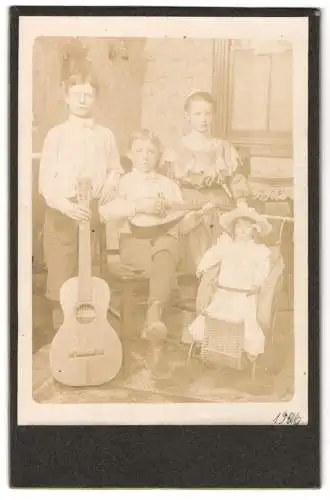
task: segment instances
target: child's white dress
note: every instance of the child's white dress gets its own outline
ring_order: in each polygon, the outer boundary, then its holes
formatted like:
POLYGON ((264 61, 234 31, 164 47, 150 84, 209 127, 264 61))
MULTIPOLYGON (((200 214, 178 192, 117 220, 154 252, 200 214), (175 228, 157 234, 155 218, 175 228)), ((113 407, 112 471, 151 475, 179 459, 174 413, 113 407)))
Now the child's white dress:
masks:
POLYGON ((200 263, 198 270, 201 274, 216 265, 221 263, 217 282, 218 288, 206 310, 195 319, 189 327, 190 333, 196 341, 202 341, 205 333, 205 314, 210 317, 234 323, 244 322, 244 350, 251 355, 257 355, 264 352, 264 335, 257 321, 257 294, 247 294, 256 287, 262 286, 269 273, 270 267, 270 251, 265 245, 256 243, 252 239, 245 242, 239 242, 232 239, 227 235, 222 235, 216 244, 205 253, 200 263))

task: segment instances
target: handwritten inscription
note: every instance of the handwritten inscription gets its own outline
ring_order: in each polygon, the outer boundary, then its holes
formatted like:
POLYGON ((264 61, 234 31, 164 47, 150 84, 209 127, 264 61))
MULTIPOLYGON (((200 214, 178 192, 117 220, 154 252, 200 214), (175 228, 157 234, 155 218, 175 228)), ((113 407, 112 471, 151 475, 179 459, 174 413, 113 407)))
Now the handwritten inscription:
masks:
POLYGON ((92 349, 94 350, 84 351, 74 351, 69 353, 69 357, 71 358, 90 357, 96 356, 100 356, 104 355, 104 350, 100 349, 92 349))
POLYGON ((299 425, 301 422, 301 418, 299 412, 289 412, 283 411, 285 412, 279 412, 275 417, 273 420, 273 424, 278 425, 299 425))

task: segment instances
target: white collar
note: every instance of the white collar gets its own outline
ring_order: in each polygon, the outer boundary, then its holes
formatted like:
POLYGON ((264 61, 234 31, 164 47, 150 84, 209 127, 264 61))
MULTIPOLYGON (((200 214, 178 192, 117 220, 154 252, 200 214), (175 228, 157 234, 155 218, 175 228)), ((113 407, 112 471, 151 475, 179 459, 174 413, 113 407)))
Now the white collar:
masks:
POLYGON ((93 118, 83 118, 73 115, 69 115, 68 122, 71 125, 86 128, 93 128, 95 124, 93 118))
POLYGON ((147 179, 151 179, 153 180, 157 178, 157 172, 153 171, 149 172, 142 172, 134 168, 133 168, 132 172, 135 176, 139 176, 140 178, 147 179))
POLYGON ((252 247, 256 245, 256 243, 254 239, 246 240, 241 240, 241 241, 233 239, 233 241, 236 247, 252 247))
POLYGON ((211 135, 204 136, 196 131, 191 131, 186 135, 182 137, 181 141, 186 147, 192 151, 206 151, 208 152, 217 146, 217 139, 211 135))

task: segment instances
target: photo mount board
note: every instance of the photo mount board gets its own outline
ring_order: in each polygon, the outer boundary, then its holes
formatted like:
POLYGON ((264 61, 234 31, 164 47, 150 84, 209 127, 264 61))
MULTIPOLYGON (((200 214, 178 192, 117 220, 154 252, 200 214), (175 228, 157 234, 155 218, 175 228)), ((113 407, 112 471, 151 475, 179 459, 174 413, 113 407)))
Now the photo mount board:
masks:
POLYGON ((272 8, 170 8, 34 7, 11 7, 10 12, 10 152, 9 172, 10 182, 10 391, 10 486, 18 488, 35 487, 85 487, 140 488, 144 487, 175 488, 318 488, 320 483, 319 424, 319 179, 319 49, 320 11, 316 9, 272 8), (17 347, 18 313, 17 294, 18 272, 17 265, 18 197, 18 41, 19 20, 22 16, 128 16, 207 17, 309 17, 309 36, 308 179, 309 254, 308 259, 309 316, 308 321, 309 336, 308 345, 308 426, 275 425, 263 426, 222 425, 192 426, 173 425, 161 426, 39 426, 17 425, 17 347))

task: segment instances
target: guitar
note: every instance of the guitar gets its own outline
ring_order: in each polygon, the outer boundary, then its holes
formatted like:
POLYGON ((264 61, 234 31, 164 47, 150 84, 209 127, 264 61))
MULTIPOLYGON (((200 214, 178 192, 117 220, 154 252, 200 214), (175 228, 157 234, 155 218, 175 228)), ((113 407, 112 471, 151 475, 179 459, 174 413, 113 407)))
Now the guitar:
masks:
MULTIPOLYGON (((60 293, 60 302, 64 315, 64 321, 53 340, 50 351, 50 365, 52 374, 55 379, 63 384, 70 386, 96 386, 104 384, 114 378, 118 373, 122 364, 122 346, 117 334, 107 321, 107 311, 110 298, 110 292, 107 283, 102 279, 92 276, 90 222, 79 222, 79 271, 78 276, 67 280, 62 286, 60 293)), ((89 207, 91 188, 89 179, 82 178, 78 182, 78 200, 81 206, 89 207)))

